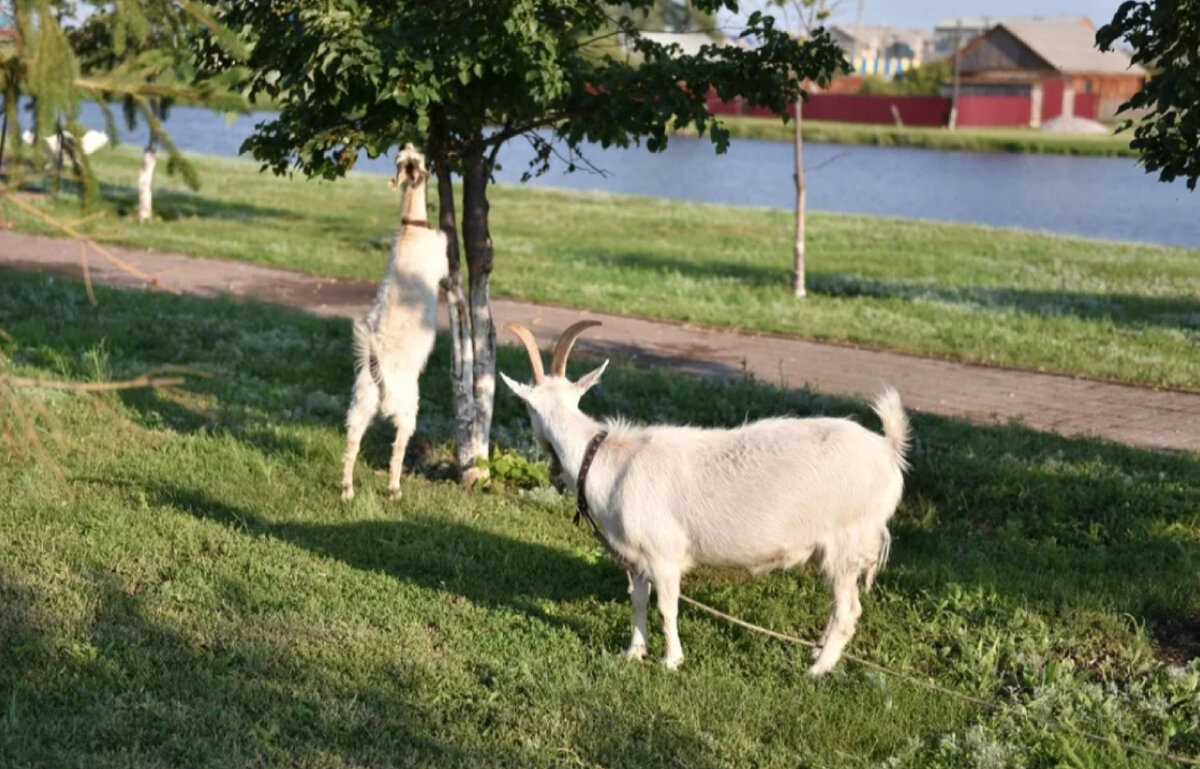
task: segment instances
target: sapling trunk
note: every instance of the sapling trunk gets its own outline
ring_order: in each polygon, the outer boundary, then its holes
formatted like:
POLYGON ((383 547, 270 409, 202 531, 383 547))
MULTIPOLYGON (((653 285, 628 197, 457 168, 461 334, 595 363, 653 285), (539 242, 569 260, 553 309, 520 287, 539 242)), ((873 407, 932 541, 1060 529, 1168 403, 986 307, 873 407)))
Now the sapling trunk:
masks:
POLYGON ((138 194, 138 222, 147 222, 151 220, 153 215, 152 188, 157 159, 157 149, 155 141, 152 136, 144 150, 142 166, 138 176, 137 184, 138 194))
POLYGON ((451 347, 451 381, 455 418, 456 458, 463 482, 469 485, 478 480, 478 472, 474 469, 480 449, 475 442, 474 351, 470 311, 463 288, 456 215, 451 174, 448 163, 440 158, 436 168, 439 198, 439 226, 447 235, 449 272, 447 282, 448 323, 451 347))
MULTIPOLYGON (((493 410, 495 382, 495 333, 490 307, 489 281, 493 263, 493 247, 488 226, 489 207, 485 190, 489 179, 488 161, 480 149, 466 158, 463 182, 463 237, 469 273, 469 294, 468 301, 473 352, 473 389, 474 411, 469 450, 475 459, 487 459, 493 410)), ((470 485, 487 477, 487 469, 473 467, 464 472, 464 483, 470 485)))
POLYGON ((795 107, 796 111, 794 129, 794 153, 796 194, 793 290, 794 298, 804 298, 806 294, 805 257, 806 188, 803 163, 802 110, 803 103, 802 98, 797 98, 795 107))

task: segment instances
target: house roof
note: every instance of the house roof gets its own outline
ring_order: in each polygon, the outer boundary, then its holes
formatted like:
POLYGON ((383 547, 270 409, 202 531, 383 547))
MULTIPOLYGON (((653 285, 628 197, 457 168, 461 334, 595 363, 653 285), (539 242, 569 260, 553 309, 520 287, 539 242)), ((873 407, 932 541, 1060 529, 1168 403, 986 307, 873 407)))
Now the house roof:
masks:
POLYGON ((1133 65, 1127 55, 1118 51, 1102 52, 1095 47, 1095 34, 1092 29, 1077 22, 1065 21, 1058 23, 1004 23, 996 26, 1014 37, 1054 68, 1065 73, 1126 74, 1143 74, 1145 69, 1137 65, 1133 65))
POLYGON ((866 42, 882 39, 887 40, 922 41, 928 39, 929 33, 922 29, 916 28, 903 28, 880 25, 845 26, 835 25, 831 31, 844 36, 848 39, 866 42))
POLYGON ((935 24, 935 30, 953 30, 961 22, 963 29, 979 29, 986 30, 998 25, 1016 24, 1021 25, 1052 25, 1075 24, 1092 29, 1092 23, 1087 17, 1058 15, 1054 16, 1035 15, 1015 16, 998 15, 994 16, 978 16, 945 17, 935 24))

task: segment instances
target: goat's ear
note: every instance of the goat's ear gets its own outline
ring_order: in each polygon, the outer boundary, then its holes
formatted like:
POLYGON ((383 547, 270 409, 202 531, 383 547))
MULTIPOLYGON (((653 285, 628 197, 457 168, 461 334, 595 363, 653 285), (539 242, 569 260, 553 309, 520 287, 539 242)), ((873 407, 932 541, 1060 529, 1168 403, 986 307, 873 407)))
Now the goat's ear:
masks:
POLYGON ((515 381, 502 372, 500 372, 500 376, 509 389, 523 401, 528 401, 531 388, 527 385, 515 381))
POLYGON ((580 378, 574 385, 579 392, 581 396, 598 383, 609 362, 607 359, 599 367, 580 378))

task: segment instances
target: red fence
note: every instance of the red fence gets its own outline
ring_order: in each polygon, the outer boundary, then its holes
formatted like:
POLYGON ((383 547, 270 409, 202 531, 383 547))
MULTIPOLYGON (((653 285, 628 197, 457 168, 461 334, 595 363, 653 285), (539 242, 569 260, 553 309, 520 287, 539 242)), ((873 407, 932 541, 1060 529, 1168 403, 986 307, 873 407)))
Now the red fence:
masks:
POLYGON ((959 100, 957 123, 959 127, 1010 126, 1028 126, 1030 121, 1032 104, 1030 97, 1015 95, 962 95, 959 100))
MULTIPOLYGON (((869 95, 834 93, 813 93, 804 106, 804 117, 816 120, 891 125, 895 123, 894 107, 905 126, 946 126, 950 110, 950 100, 942 97, 869 95)), ((1030 125, 1032 102, 1030 95, 962 95, 959 101, 957 125, 967 127, 1030 125)), ((726 102, 710 91, 707 103, 714 114, 737 115, 769 118, 776 117, 771 111, 744 105, 740 99, 726 102)), ((1064 82, 1060 80, 1048 80, 1043 83, 1042 122, 1061 114, 1064 82)), ((1075 92, 1074 97, 1074 115, 1095 120, 1100 103, 1096 93, 1075 92)), ((794 116, 794 107, 788 110, 794 116)))

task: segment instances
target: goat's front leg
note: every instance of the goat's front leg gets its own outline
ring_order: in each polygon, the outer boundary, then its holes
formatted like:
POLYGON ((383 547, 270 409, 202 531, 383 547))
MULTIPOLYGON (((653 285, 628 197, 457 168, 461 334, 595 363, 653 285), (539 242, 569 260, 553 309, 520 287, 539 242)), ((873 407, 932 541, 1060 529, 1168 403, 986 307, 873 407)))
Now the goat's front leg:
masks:
POLYGON ((629 572, 629 592, 631 597, 632 613, 632 637, 630 645, 625 654, 627 659, 638 661, 643 660, 647 652, 647 609, 651 586, 650 579, 645 574, 629 572))
POLYGON ((678 668, 682 663, 684 658, 677 628, 678 602, 680 591, 681 572, 677 569, 671 568, 655 572, 654 585, 658 592, 658 607, 662 620, 666 643, 664 663, 667 668, 673 670, 678 668))

